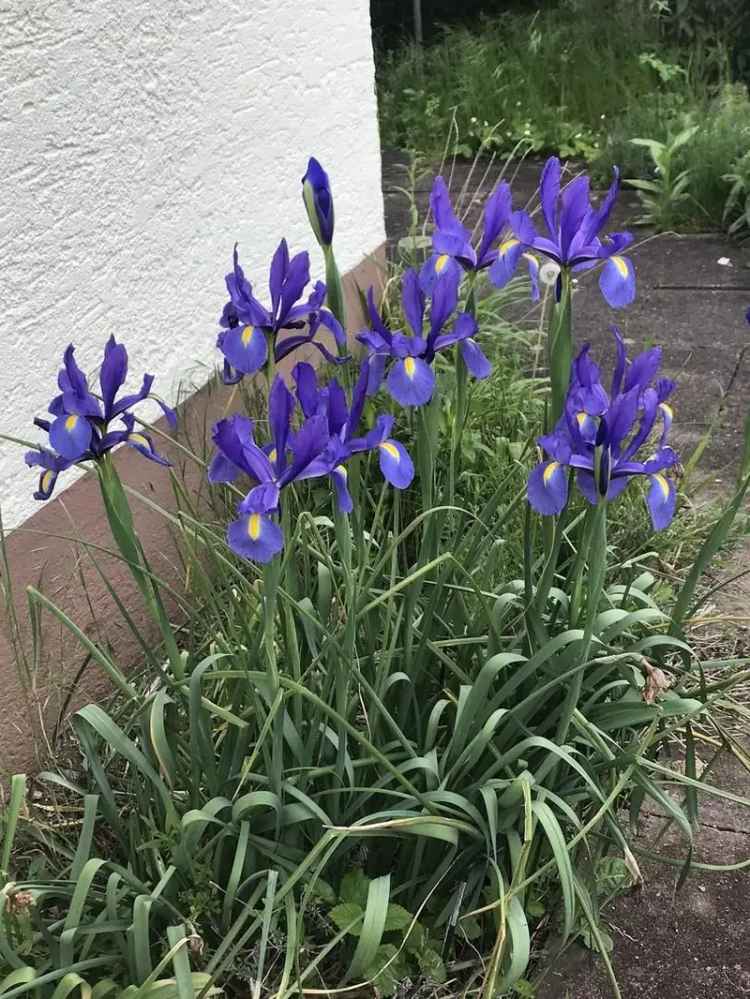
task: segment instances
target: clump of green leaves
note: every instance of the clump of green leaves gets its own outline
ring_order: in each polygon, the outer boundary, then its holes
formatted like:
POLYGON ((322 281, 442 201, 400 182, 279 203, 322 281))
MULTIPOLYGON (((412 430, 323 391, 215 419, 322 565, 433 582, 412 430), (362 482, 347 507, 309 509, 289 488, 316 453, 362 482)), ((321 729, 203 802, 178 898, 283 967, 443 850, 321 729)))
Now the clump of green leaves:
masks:
POLYGON ((628 179, 627 183, 638 191, 643 213, 636 223, 651 225, 662 231, 673 227, 680 213, 683 203, 689 199, 690 169, 677 170, 676 166, 680 150, 691 141, 698 130, 698 125, 688 125, 664 142, 643 138, 633 138, 632 144, 647 148, 653 162, 653 180, 628 179))

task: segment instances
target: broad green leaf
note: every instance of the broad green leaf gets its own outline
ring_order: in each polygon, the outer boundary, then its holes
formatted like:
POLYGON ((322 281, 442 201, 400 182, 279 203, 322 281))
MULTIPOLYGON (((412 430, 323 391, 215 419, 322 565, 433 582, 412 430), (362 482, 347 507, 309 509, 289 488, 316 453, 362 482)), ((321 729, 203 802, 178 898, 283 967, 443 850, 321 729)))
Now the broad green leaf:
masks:
POLYGON ((344 930, 350 934, 356 936, 360 936, 362 927, 361 921, 364 916, 364 908, 355 902, 342 902, 329 911, 329 917, 340 930, 344 930))
POLYGON ((400 905, 392 903, 388 905, 384 927, 384 932, 396 931, 405 929, 411 924, 413 917, 409 911, 400 905))
POLYGON ((366 906, 370 882, 364 873, 361 868, 355 868, 345 874, 342 879, 339 891, 339 896, 345 902, 355 903, 363 909, 366 906))

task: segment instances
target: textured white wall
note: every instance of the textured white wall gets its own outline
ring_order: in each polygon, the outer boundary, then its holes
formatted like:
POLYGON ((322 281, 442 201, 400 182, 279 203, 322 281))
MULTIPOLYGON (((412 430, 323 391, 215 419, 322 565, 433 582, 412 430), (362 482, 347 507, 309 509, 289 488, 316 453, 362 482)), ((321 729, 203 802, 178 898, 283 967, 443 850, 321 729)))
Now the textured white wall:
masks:
MULTIPOLYGON (((332 177, 336 209, 336 252, 342 272, 354 266, 384 240, 378 140, 368 0, 77 0, 12 0, 0 13, 0 432, 36 440, 32 417, 43 414, 52 395, 63 348, 73 341, 83 370, 94 370, 110 332, 126 343, 131 357, 131 383, 137 388, 143 370, 157 374, 155 390, 174 400, 180 377, 195 374, 197 364, 215 364, 216 320, 225 299, 223 280, 236 239, 247 275, 265 290, 269 257, 283 234, 293 249, 310 249, 314 276, 322 276, 322 263, 302 206, 300 182, 309 154, 317 155, 332 177)), ((34 510, 35 471, 25 468, 21 449, 0 443, 0 501, 6 528, 19 523, 34 510)), ((70 471, 61 478, 58 488, 74 480, 70 471)))

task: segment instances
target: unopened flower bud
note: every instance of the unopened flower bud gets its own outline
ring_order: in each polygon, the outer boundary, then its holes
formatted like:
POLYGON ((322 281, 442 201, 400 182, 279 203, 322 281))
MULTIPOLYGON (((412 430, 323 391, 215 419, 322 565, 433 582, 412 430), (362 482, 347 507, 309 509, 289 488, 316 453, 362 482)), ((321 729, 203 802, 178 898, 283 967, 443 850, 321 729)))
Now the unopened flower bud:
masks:
POLYGON ((311 226, 318 242, 323 247, 329 247, 332 243, 334 228, 334 209, 329 180, 327 173, 315 158, 310 157, 307 170, 302 180, 303 190, 303 198, 311 226))

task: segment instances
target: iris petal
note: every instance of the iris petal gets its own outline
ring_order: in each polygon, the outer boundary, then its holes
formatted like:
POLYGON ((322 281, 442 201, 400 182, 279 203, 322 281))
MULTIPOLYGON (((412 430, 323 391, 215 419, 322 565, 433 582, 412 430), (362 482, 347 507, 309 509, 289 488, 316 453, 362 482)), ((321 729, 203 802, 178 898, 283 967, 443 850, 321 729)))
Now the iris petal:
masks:
POLYGON ((499 246, 497 256, 489 271, 489 278, 494 285, 499 288, 505 287, 514 276, 518 263, 524 251, 524 246, 519 238, 513 236, 503 241, 499 246))
POLYGON ((409 454, 401 443, 392 439, 387 439, 377 444, 380 468, 384 477, 390 484, 399 489, 407 488, 414 479, 414 466, 409 454))
POLYGON ((348 474, 346 468, 340 464, 333 468, 330 476, 333 484, 337 507, 341 513, 351 513, 353 509, 353 502, 348 489, 348 474))
POLYGON ((553 460, 540 463, 531 473, 528 480, 527 493, 529 502, 533 509, 544 515, 553 515, 558 514, 564 509, 568 495, 568 479, 565 466, 553 460))
POLYGON ((470 373, 476 378, 481 380, 486 378, 490 375, 492 368, 489 361, 479 346, 473 338, 467 338, 460 342, 459 349, 463 360, 470 373))
POLYGON ((90 444, 92 436, 92 427, 88 420, 81 416, 75 415, 63 415, 54 420, 50 428, 49 440, 52 446, 62 457, 72 461, 79 459, 86 451, 90 444))
POLYGON ((220 349, 233 368, 245 374, 252 374, 261 369, 266 362, 267 356, 267 345, 265 335, 259 327, 245 326, 239 326, 224 333, 221 340, 220 349))
POLYGON ((393 398, 403 406, 419 406, 428 403, 433 395, 435 384, 435 376, 430 366, 422 358, 407 357, 396 362, 391 369, 387 379, 387 388, 393 398))
POLYGON ((229 524, 227 531, 227 540, 230 548, 237 554, 244 558, 263 563, 267 563, 282 550, 284 541, 282 532, 278 524, 267 514, 252 512, 229 524))
POLYGON ((674 517, 676 506, 676 491, 674 481, 664 475, 658 473, 650 476, 650 487, 646 497, 646 502, 651 518, 654 529, 658 531, 668 527, 674 517))
POLYGON ((634 269, 629 257, 614 255, 607 260, 600 274, 599 285, 606 302, 613 308, 624 308, 633 302, 636 290, 634 269))

